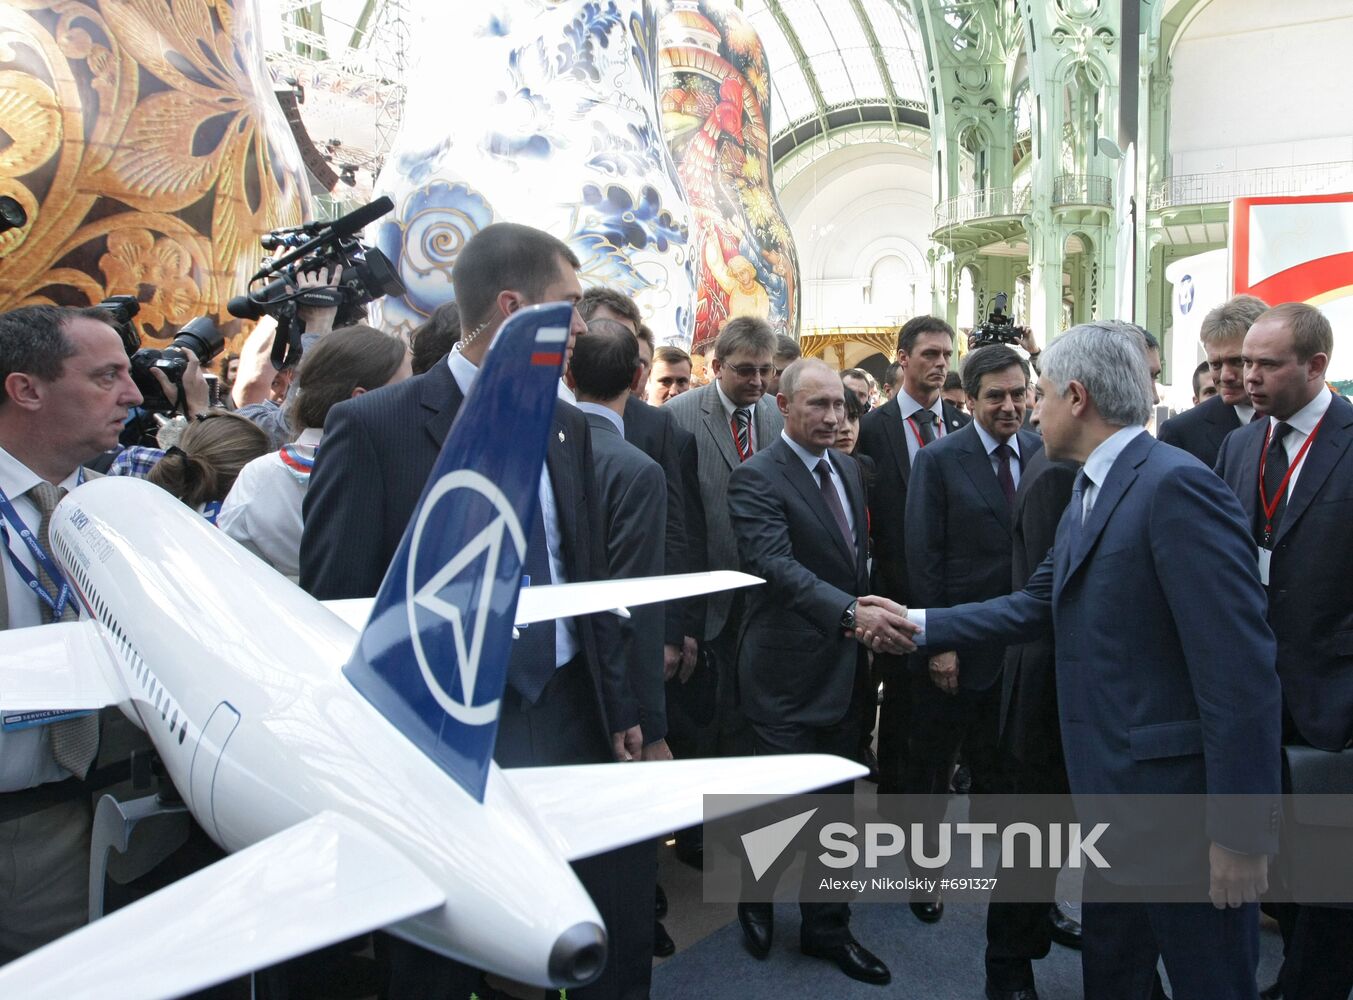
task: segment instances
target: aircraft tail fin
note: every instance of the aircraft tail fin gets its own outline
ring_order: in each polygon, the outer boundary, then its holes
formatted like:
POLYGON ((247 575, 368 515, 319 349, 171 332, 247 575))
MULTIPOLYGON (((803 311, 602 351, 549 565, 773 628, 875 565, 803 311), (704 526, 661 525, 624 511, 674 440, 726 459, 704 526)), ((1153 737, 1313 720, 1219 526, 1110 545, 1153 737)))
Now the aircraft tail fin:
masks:
POLYGON ((450 432, 344 672, 367 699, 467 792, 482 802, 496 736, 500 701, 505 687, 528 532, 535 518, 539 489, 573 309, 568 303, 525 308, 513 314, 499 330, 450 432))

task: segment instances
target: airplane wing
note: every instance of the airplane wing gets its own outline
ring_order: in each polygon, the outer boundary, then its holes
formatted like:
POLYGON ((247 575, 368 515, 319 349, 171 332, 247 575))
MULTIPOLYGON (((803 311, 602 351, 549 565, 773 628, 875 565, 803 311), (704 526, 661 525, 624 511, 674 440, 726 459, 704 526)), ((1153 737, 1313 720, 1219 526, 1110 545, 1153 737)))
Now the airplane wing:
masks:
POLYGON ((327 811, 228 857, 0 969, 0 995, 35 999, 89 996, 101 982, 119 997, 177 997, 426 911, 445 902, 444 893, 401 855, 356 822, 327 811))
POLYGON ((669 833, 716 817, 704 815, 704 794, 781 796, 809 792, 863 776, 868 771, 857 763, 831 755, 807 754, 753 757, 510 769, 499 772, 516 793, 541 816, 541 833, 550 836, 567 859, 575 860, 669 833))
POLYGON ((120 682, 108 648, 100 637, 96 620, 86 619, 81 621, 57 623, 0 632, 0 706, 6 728, 22 727, 26 716, 31 712, 35 718, 47 712, 95 710, 119 703, 128 697, 120 682))
MULTIPOLYGON (((515 625, 520 626, 563 617, 612 611, 657 602, 675 600, 762 583, 761 578, 733 571, 710 572, 544 586, 523 587, 519 593, 515 625)), ((374 603, 374 597, 322 601, 323 606, 359 632, 365 627, 374 603)))
POLYGON ((763 583, 761 578, 733 571, 710 572, 532 587, 523 587, 519 593, 515 625, 519 626, 552 619, 614 610, 657 602, 676 600, 763 583))

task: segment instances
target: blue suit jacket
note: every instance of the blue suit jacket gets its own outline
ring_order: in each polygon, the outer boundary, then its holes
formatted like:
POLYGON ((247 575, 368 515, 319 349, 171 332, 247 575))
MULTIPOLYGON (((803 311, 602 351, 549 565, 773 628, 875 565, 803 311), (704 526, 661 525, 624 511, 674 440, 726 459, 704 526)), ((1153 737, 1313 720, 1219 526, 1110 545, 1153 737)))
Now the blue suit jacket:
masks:
POLYGON ((1023 642, 1054 631, 1059 715, 1070 787, 1074 794, 1191 794, 1257 796, 1244 802, 1208 804, 1207 836, 1234 849, 1252 853, 1276 851, 1280 757, 1280 695, 1273 635, 1265 620, 1265 596, 1258 578, 1251 535, 1238 502, 1226 485, 1194 458, 1143 433, 1131 442, 1111 467, 1085 525, 1078 527, 1079 507, 1073 501, 1060 521, 1054 548, 1023 591, 987 602, 927 611, 926 641, 931 647, 948 648, 983 642, 1023 642))

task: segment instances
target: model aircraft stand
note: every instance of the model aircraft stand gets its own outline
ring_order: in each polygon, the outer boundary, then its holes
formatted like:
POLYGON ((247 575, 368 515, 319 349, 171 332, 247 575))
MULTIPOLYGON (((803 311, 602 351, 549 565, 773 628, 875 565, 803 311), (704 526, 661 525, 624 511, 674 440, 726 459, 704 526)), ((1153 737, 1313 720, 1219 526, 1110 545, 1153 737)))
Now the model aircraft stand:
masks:
POLYGON ((160 782, 160 790, 142 797, 121 801, 112 794, 101 795, 95 810, 91 840, 89 895, 89 920, 94 923, 104 915, 105 889, 112 859, 112 876, 122 885, 144 875, 158 866, 187 841, 192 823, 186 805, 166 778, 160 782), (116 849, 119 858, 111 859, 110 851, 116 849))

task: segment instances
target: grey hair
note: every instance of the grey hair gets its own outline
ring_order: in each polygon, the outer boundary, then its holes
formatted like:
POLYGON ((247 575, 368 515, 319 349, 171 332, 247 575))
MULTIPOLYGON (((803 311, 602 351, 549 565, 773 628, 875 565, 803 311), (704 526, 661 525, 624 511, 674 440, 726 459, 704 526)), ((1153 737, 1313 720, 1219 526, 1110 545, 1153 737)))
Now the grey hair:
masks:
POLYGON ((833 376, 837 374, 830 366, 820 359, 816 358, 799 358, 788 365, 782 373, 779 385, 779 392, 791 401, 799 386, 799 381, 811 370, 822 370, 833 376))
POLYGON ((1151 417, 1154 395, 1144 352, 1145 346, 1140 333, 1115 321, 1094 321, 1073 327, 1046 348, 1042 360, 1042 374, 1051 384, 1058 395, 1064 395, 1073 379, 1085 387, 1102 418, 1111 425, 1124 427, 1144 425, 1151 417))

